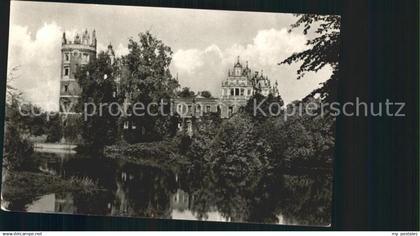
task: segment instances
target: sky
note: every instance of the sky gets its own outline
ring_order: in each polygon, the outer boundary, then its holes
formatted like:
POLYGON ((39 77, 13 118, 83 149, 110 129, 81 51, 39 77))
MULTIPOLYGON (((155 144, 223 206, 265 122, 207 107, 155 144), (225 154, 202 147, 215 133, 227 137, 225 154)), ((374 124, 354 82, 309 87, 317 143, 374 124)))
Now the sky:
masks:
POLYGON ((112 44, 118 57, 128 53, 127 45, 130 38, 138 39, 138 34, 148 30, 172 49, 173 57, 170 69, 173 76, 178 75, 181 87, 188 87, 195 91, 209 90, 216 97, 221 95, 221 83, 227 76, 228 69, 232 68, 238 56, 244 65, 247 60, 252 70, 262 71, 273 83, 277 81, 280 94, 286 103, 302 98, 330 77, 331 68, 327 67, 316 73, 307 73, 303 79, 297 80, 296 71, 300 64, 284 65, 277 64, 293 53, 306 49, 305 43, 311 35, 304 35, 301 30, 287 31, 297 19, 293 14, 185 9, 82 4, 11 1, 9 38, 8 69, 19 66, 11 85, 21 91, 25 99, 47 110, 53 111, 58 109, 61 56, 60 50, 62 34, 65 30, 67 37, 83 32, 86 28, 90 33, 95 28, 98 41, 98 51, 105 50, 108 44, 112 44))

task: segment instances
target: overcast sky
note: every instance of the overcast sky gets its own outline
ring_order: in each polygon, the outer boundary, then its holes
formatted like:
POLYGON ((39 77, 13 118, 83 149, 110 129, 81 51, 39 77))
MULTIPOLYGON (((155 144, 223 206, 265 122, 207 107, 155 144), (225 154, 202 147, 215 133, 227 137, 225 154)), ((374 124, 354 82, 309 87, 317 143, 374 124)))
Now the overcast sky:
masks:
POLYGON ((261 71, 273 82, 278 81, 280 94, 286 103, 302 98, 330 76, 330 68, 326 68, 317 73, 310 73, 300 80, 295 79, 298 65, 276 65, 292 53, 304 50, 307 37, 299 31, 288 33, 288 27, 298 19, 290 14, 200 10, 164 8, 112 6, 106 5, 28 2, 12 2, 10 15, 9 50, 8 68, 21 66, 12 85, 22 91, 27 100, 36 104, 47 110, 58 110, 61 36, 64 30, 69 36, 81 31, 97 29, 98 49, 103 51, 110 42, 114 47, 118 56, 128 53, 127 44, 130 37, 137 38, 138 33, 148 30, 173 49, 174 54, 170 72, 175 76, 178 72, 181 87, 189 87, 195 91, 209 90, 214 96, 219 96, 221 81, 226 78, 228 68, 232 67, 238 55, 242 62, 248 61, 251 69, 261 71))

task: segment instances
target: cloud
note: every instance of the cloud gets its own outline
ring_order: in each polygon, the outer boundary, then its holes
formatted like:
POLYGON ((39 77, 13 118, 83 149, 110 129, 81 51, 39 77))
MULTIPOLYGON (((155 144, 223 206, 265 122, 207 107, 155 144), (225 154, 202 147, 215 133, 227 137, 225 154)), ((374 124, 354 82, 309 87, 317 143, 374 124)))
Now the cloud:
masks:
POLYGON ((126 55, 129 53, 128 47, 123 45, 123 44, 120 43, 116 48, 115 51, 116 56, 119 57, 126 55))
POLYGON ((308 73, 304 79, 300 80, 296 80, 296 71, 299 65, 279 65, 277 64, 293 53, 301 51, 307 47, 305 44, 307 40, 305 35, 293 33, 289 33, 285 27, 279 30, 272 28, 258 31, 252 41, 252 43, 246 44, 234 44, 229 47, 222 49, 214 44, 202 49, 179 49, 174 54, 171 69, 173 73, 178 73, 181 86, 190 88, 196 91, 210 90, 213 95, 220 96, 220 84, 226 77, 228 69, 233 67, 238 55, 244 65, 247 60, 252 70, 261 71, 273 81, 278 81, 280 94, 287 103, 297 99, 301 99, 315 88, 322 82, 329 78, 331 72, 330 68, 326 68, 316 73, 308 73))
POLYGON ((17 76, 12 85, 22 92, 25 99, 46 109, 50 110, 54 110, 58 109, 59 86, 60 70, 60 57, 61 29, 55 22, 50 23, 45 23, 42 27, 38 29, 34 36, 29 32, 27 27, 12 24, 10 28, 8 63, 8 69, 19 66, 19 70, 15 76, 17 76))

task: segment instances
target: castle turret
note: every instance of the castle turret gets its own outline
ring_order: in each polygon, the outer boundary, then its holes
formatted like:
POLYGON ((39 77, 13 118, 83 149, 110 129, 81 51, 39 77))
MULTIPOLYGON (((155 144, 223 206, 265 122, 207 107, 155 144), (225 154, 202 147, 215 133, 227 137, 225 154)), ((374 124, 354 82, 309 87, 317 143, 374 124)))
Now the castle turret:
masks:
POLYGON ((67 42, 66 36, 65 32, 63 32, 62 41, 62 45, 66 44, 67 42))
POLYGON ((88 33, 87 29, 86 29, 82 37, 82 44, 85 45, 89 45, 90 43, 90 37, 88 33))
POLYGON ((95 48, 96 51, 97 41, 96 36, 96 32, 97 31, 93 30, 92 35, 92 41, 91 46, 95 48))
POLYGON ((278 84, 277 80, 272 88, 272 93, 274 97, 280 96, 279 95, 278 84))
POLYGON ((115 53, 111 44, 111 42, 108 46, 107 52, 106 52, 109 57, 111 61, 111 64, 114 64, 115 60, 115 53))
POLYGON ((60 83, 60 98, 59 102, 60 108, 60 113, 65 114, 72 114, 76 112, 75 109, 77 102, 81 92, 80 88, 76 80, 75 75, 79 67, 88 64, 92 59, 96 57, 96 38, 94 32, 92 35, 92 42, 88 32, 86 29, 81 38, 78 33, 75 36, 73 42, 68 40, 65 32, 63 32, 61 52, 62 52, 60 83))

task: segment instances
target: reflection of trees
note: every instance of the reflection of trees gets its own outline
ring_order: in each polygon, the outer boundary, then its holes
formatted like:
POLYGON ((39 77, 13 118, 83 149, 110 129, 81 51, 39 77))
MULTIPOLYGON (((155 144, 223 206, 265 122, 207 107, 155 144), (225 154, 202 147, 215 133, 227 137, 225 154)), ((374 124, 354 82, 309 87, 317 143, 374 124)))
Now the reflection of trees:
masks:
POLYGON ((295 176, 285 175, 285 196, 282 202, 281 211, 282 215, 287 218, 296 219, 300 224, 317 225, 329 225, 331 218, 332 176, 323 174, 325 175, 301 176, 295 176))
POLYGON ((110 211, 107 204, 111 202, 112 197, 111 193, 107 191, 95 191, 88 193, 77 193, 77 192, 73 194, 74 207, 75 213, 87 214, 102 215, 109 215, 110 211))
POLYGON ((113 214, 122 215, 144 217, 170 218, 171 209, 170 198, 172 194, 176 191, 176 185, 173 173, 164 171, 156 168, 130 165, 126 165, 121 170, 121 175, 117 177, 117 191, 115 192, 116 198, 113 214))
POLYGON ((104 158, 101 156, 84 156, 77 154, 77 157, 70 158, 64 163, 62 167, 64 171, 62 171, 65 175, 65 177, 77 176, 82 177, 87 177, 95 181, 98 181, 98 185, 106 188, 111 190, 116 188, 115 183, 114 177, 116 174, 116 170, 118 164, 111 160, 104 158))
POLYGON ((247 220, 251 222, 268 223, 277 223, 278 219, 279 209, 279 203, 283 196, 284 187, 283 176, 275 173, 265 173, 260 182, 256 186, 250 198, 251 203, 250 206, 250 214, 247 220))
POLYGON ((286 175, 282 172, 276 171, 271 171, 264 173, 260 173, 260 177, 250 178, 245 185, 224 176, 219 176, 213 172, 203 167, 198 167, 190 169, 180 177, 181 188, 190 194, 190 209, 197 218, 197 219, 204 220, 208 219, 208 211, 217 210, 226 220, 239 222, 244 221, 262 223, 278 223, 280 214, 288 220, 294 221, 301 224, 314 225, 326 225, 330 223, 331 213, 331 187, 332 181, 331 174, 318 174, 302 176, 290 175, 286 175))
POLYGON ((211 169, 207 166, 200 165, 199 163, 195 163, 186 171, 185 171, 180 174, 180 188, 184 190, 190 194, 189 208, 196 217, 200 220, 208 220, 208 213, 215 204, 215 193, 214 191, 215 187, 213 177, 210 173, 211 169))
POLYGON ((229 187, 223 186, 218 186, 221 187, 216 190, 216 205, 218 210, 224 218, 228 219, 228 221, 233 221, 237 222, 246 221, 249 213, 249 200, 247 196, 239 189, 236 191, 229 187))

